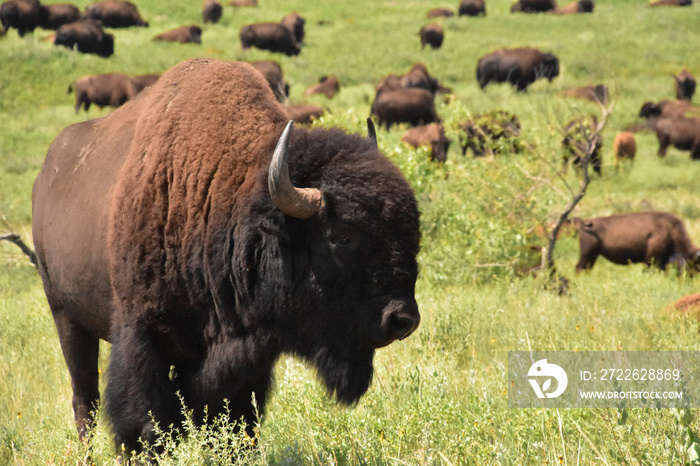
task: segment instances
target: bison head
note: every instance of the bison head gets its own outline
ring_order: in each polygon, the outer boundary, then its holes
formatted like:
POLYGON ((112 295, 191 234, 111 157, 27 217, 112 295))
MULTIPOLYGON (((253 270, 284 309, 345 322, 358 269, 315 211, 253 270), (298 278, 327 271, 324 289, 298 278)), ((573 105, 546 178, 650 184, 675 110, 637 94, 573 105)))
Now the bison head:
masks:
POLYGON ((560 68, 559 61, 554 55, 550 53, 544 54, 541 62, 540 69, 538 75, 547 78, 549 82, 550 82, 559 75, 560 68))

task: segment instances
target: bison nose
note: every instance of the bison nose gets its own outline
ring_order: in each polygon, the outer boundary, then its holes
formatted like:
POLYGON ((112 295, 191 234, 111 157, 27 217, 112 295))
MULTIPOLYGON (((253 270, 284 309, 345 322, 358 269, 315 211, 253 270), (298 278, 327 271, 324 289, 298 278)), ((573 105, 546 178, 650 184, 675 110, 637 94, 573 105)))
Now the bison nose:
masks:
POLYGON ((382 337, 377 347, 385 346, 398 339, 401 340, 407 337, 416 330, 420 322, 420 316, 417 304, 413 299, 409 302, 395 300, 383 309, 381 326, 382 332, 382 337))

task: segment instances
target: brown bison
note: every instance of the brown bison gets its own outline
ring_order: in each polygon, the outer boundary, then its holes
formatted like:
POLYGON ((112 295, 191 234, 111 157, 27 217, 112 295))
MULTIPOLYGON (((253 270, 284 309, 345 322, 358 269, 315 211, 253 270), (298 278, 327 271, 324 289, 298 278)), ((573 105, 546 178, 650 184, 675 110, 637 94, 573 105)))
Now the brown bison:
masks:
POLYGON ((189 25, 187 26, 183 26, 160 33, 152 38, 153 41, 160 41, 184 43, 190 43, 201 44, 202 28, 196 25, 189 25))
POLYGON ((230 0, 229 4, 234 7, 257 7, 258 5, 258 0, 230 0))
POLYGON ((322 106, 311 104, 289 104, 284 107, 287 113, 289 119, 293 120, 295 123, 304 124, 310 124, 324 113, 324 110, 322 106))
POLYGON ((698 269, 700 257, 700 251, 688 237, 683 221, 674 215, 666 212, 650 211, 623 214, 584 220, 575 217, 573 221, 579 232, 580 256, 576 268, 577 272, 590 269, 594 266, 596 259, 601 255, 615 264, 626 265, 630 263, 644 263, 649 266, 654 265, 663 270, 672 262, 698 269))
POLYGON ((641 108, 638 116, 649 119, 652 118, 668 118, 691 117, 700 116, 700 108, 696 107, 685 101, 681 100, 670 100, 664 99, 657 102, 645 102, 641 108))
POLYGON ((454 12, 452 9, 448 8, 432 8, 434 9, 430 9, 426 14, 426 17, 429 18, 446 17, 450 17, 454 16, 454 12))
POLYGON ((458 9, 458 15, 461 16, 465 15, 468 16, 477 16, 481 15, 485 16, 486 14, 485 4, 484 0, 461 0, 458 9))
MULTIPOLYGON (((691 156, 692 160, 700 160, 700 118, 697 117, 693 118, 680 117, 678 118, 653 118, 646 123, 647 129, 651 129, 656 133, 659 144, 659 148, 656 154, 660 157, 665 157, 668 148, 672 146, 681 151, 689 151, 691 156)), ((640 125, 634 129, 639 129, 644 125, 640 125)))
POLYGON ((434 49, 440 48, 443 42, 444 38, 444 30, 442 25, 438 23, 432 23, 423 26, 420 30, 419 34, 421 42, 421 49, 425 48, 426 45, 430 45, 434 49))
POLYGON ((74 417, 83 436, 91 424, 98 399, 98 340, 112 342, 104 406, 118 445, 123 445, 127 452, 153 446, 156 434, 154 422, 165 428, 182 426, 181 398, 197 423, 226 411, 232 419, 245 418, 250 434, 257 417, 251 399, 254 393, 259 415, 264 413, 275 363, 282 354, 294 354, 312 364, 329 391, 342 404, 353 404, 367 391, 373 376, 374 351, 414 332, 421 320, 414 295, 420 235, 417 202, 409 184, 371 139, 334 129, 294 130, 263 77, 248 64, 196 59, 176 65, 136 99, 105 117, 68 126, 54 139, 33 188, 33 234, 39 270, 72 381, 74 417))
POLYGON ((105 0, 93 3, 87 6, 84 15, 85 18, 97 20, 101 22, 104 27, 113 28, 125 28, 135 26, 144 27, 148 27, 148 22, 141 17, 137 8, 133 3, 125 0, 105 0))
POLYGON ((529 85, 538 79, 545 78, 550 82, 559 75, 559 60, 550 53, 544 53, 535 48, 526 47, 511 49, 499 49, 481 58, 478 62, 476 73, 477 80, 482 90, 489 82, 509 82, 520 91, 525 91, 529 85))
POLYGON ((202 13, 203 23, 217 23, 222 16, 223 12, 223 8, 219 0, 205 0, 203 4, 202 13))
POLYGON ((422 147, 424 146, 430 148, 430 161, 445 162, 450 144, 451 140, 446 137, 444 129, 441 125, 432 122, 431 124, 414 127, 407 130, 402 137, 402 142, 414 148, 422 147))
POLYGON ((283 72, 281 67, 277 62, 269 60, 260 60, 248 63, 252 66, 264 76, 273 92, 279 102, 285 102, 289 94, 289 86, 286 82, 283 76, 283 72))
POLYGON ((564 136, 562 140, 562 146, 565 152, 564 159, 565 168, 571 162, 577 168, 582 168, 587 156, 587 162, 598 175, 602 175, 602 159, 600 153, 603 143, 602 135, 596 130, 597 124, 597 119, 595 115, 591 115, 589 118, 583 117, 574 119, 567 124, 564 129, 564 136))
POLYGON ((652 0, 649 4, 650 7, 665 6, 691 6, 693 2, 692 0, 652 0))
POLYGON ((305 95, 309 96, 321 93, 325 95, 329 99, 334 97, 339 90, 339 83, 337 78, 334 74, 330 76, 322 76, 317 84, 310 87, 305 90, 305 95))
POLYGON ((75 22, 63 25, 57 29, 54 39, 54 45, 61 45, 70 49, 76 49, 82 53, 92 53, 105 58, 111 56, 114 52, 114 36, 104 31, 100 22, 92 20, 81 20, 75 22))
POLYGON ((605 105, 609 102, 609 92, 607 86, 601 84, 596 85, 588 85, 565 90, 562 95, 565 97, 578 98, 605 105))
POLYGON ((42 6, 38 0, 8 0, 0 5, 0 20, 3 30, 7 31, 11 28, 17 29, 19 37, 23 37, 27 33, 33 32, 36 28, 41 26, 46 16, 46 11, 42 6))
POLYGON ((680 75, 674 77, 675 90, 677 99, 689 102, 691 101, 696 88, 696 81, 691 73, 687 69, 683 69, 679 74, 680 75))
POLYGON ((240 29, 239 36, 243 50, 253 47, 278 53, 283 53, 288 56, 294 56, 300 54, 300 46, 291 30, 280 23, 272 23, 268 22, 245 25, 240 29))
POLYGON ((137 93, 142 91, 147 87, 153 84, 160 78, 161 74, 157 73, 150 73, 152 74, 147 74, 131 76, 132 81, 136 87, 137 93))
POLYGON ((292 33, 297 43, 301 45, 303 42, 305 34, 304 26, 305 24, 305 19, 296 12, 292 12, 281 19, 281 24, 288 28, 292 33))
POLYGON ((443 87, 439 81, 434 77, 430 75, 425 64, 418 62, 420 63, 415 63, 407 73, 400 77, 399 83, 403 87, 412 87, 424 89, 434 94, 438 93, 451 92, 451 89, 443 87))
POLYGON ((379 127, 384 125, 388 131, 393 124, 408 123, 412 126, 422 125, 441 121, 436 112, 434 101, 434 94, 424 89, 413 87, 406 88, 399 86, 382 89, 377 93, 371 107, 370 114, 376 116, 379 127))
POLYGON ((546 12, 552 10, 556 9, 556 4, 555 0, 520 0, 511 6, 511 12, 536 13, 546 12))
POLYGON ((570 3, 561 7, 558 7, 548 11, 548 13, 562 15, 582 13, 592 13, 594 9, 594 2, 591 0, 579 0, 570 3))
POLYGON ((636 154, 636 143, 634 134, 627 131, 622 131, 617 134, 613 142, 613 155, 615 160, 616 168, 619 168, 624 161, 634 161, 636 154))
POLYGON ((100 108, 108 106, 115 108, 119 107, 137 95, 139 90, 132 78, 125 74, 121 73, 110 73, 106 74, 82 76, 76 80, 75 85, 71 84, 68 89, 68 93, 72 92, 74 87, 76 96, 75 111, 77 114, 81 107, 87 112, 92 102, 100 108))
POLYGON ((62 25, 71 23, 80 19, 81 13, 77 6, 68 3, 62 4, 42 5, 45 11, 42 19, 41 28, 49 30, 56 30, 62 25))

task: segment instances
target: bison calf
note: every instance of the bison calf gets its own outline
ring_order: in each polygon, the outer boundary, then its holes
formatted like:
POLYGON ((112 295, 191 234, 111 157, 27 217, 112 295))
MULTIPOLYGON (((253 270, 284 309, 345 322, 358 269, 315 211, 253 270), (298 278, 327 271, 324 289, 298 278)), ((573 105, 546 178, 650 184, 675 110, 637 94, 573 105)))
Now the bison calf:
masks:
POLYGON ((565 97, 578 98, 605 105, 608 103, 609 97, 609 92, 607 86, 601 84, 597 85, 590 85, 573 88, 565 90, 562 95, 565 97))
POLYGON ((426 45, 430 45, 434 49, 440 48, 443 42, 444 38, 444 30, 442 25, 438 23, 432 23, 424 26, 420 29, 419 34, 421 41, 421 49, 425 48, 426 45))
POLYGON ((597 258, 601 255, 615 264, 624 265, 631 263, 644 263, 649 266, 654 265, 663 270, 672 262, 697 270, 700 262, 700 251, 689 239, 683 221, 677 217, 667 212, 650 211, 616 215, 585 220, 574 217, 573 221, 579 232, 580 256, 576 268, 577 272, 590 269, 594 266, 597 258))
POLYGON ((619 169, 620 165, 626 161, 633 162, 636 154, 636 141, 633 133, 624 131, 617 134, 613 142, 613 154, 615 161, 616 169, 619 169))
POLYGON ((328 99, 333 98, 335 94, 339 91, 339 83, 337 77, 334 75, 330 76, 325 76, 321 77, 318 83, 310 87, 305 91, 305 95, 308 96, 314 95, 319 93, 324 94, 328 99))
POLYGON ((424 146, 430 148, 430 157, 431 161, 446 162, 447 152, 452 141, 445 136, 444 128, 440 125, 432 122, 431 124, 414 127, 406 131, 402 137, 403 142, 414 148, 422 147, 424 146))
POLYGON ((152 38, 153 41, 162 41, 183 43, 190 43, 201 44, 202 28, 196 25, 189 25, 172 29, 159 34, 152 38))

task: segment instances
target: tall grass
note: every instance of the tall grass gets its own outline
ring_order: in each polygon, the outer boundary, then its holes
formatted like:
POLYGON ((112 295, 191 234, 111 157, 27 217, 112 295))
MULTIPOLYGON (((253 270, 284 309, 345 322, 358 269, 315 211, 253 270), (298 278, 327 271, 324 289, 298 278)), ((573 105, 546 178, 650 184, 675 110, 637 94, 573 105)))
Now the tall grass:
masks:
MULTIPOLYGON (((699 75, 697 7, 650 9, 641 2, 618 0, 599 1, 592 16, 510 15, 509 0, 487 0, 488 17, 443 19, 447 37, 441 50, 420 49, 417 33, 429 8, 453 4, 429 1, 380 1, 260 0, 260 8, 226 9, 221 23, 204 27, 202 46, 154 43, 149 38, 166 29, 200 21, 200 3, 140 0, 137 5, 151 27, 116 31, 115 55, 107 60, 54 47, 42 29, 20 39, 13 30, 0 40, 0 185, 0 233, 11 229, 31 238, 31 187, 51 140, 65 125, 110 113, 108 109, 75 114, 67 86, 79 75, 117 71, 135 74, 162 71, 185 58, 203 56, 231 60, 275 59, 282 65, 294 102, 309 100, 326 106, 326 115, 315 124, 362 132, 376 83, 387 73, 402 73, 421 60, 454 94, 437 105, 453 144, 445 165, 430 164, 426 151, 405 148, 400 141, 404 127, 379 132, 379 147, 399 166, 415 189, 422 214, 423 239, 417 295, 423 319, 417 334, 377 352, 375 381, 366 396, 352 409, 335 405, 307 365, 292 357, 282 357, 275 370, 275 388, 254 442, 235 433, 235 419, 220 418, 204 429, 187 423, 182 438, 165 439, 165 464, 229 464, 231 454, 242 464, 665 464, 697 461, 693 432, 700 431, 697 411, 640 409, 574 410, 514 409, 507 407, 507 353, 518 350, 699 350, 696 318, 664 311, 675 299, 698 291, 698 279, 632 266, 615 266, 602 259, 590 273, 573 275, 578 249, 574 236, 561 237, 555 257, 559 270, 570 279, 569 293, 561 296, 546 287, 542 278, 521 273, 540 259, 530 246, 545 245, 536 228, 553 221, 579 183, 573 170, 558 178, 561 159, 559 128, 571 118, 598 110, 589 103, 562 99, 557 93, 572 86, 603 83, 612 89, 616 101, 613 115, 604 131, 603 178, 594 178, 575 215, 585 217, 648 209, 670 210, 685 219, 691 237, 700 242, 699 165, 674 148, 664 160, 655 156, 657 145, 654 135, 638 134, 638 158, 629 171, 615 172, 609 148, 615 132, 635 122, 642 102, 673 97, 671 74, 685 67, 699 75), (479 90, 474 75, 477 59, 497 47, 533 45, 559 56, 563 73, 551 83, 537 82, 524 94, 498 84, 479 90), (464 158, 456 145, 459 124, 470 115, 501 108, 517 114, 523 124, 522 138, 533 150, 481 159, 464 158), (278 20, 294 9, 306 18, 306 42, 300 55, 292 58, 257 50, 241 51, 237 35, 241 24, 278 20), (323 74, 337 74, 342 90, 332 101, 318 95, 306 100, 302 92, 323 74)), ((0 243, 0 464, 113 464, 115 456, 108 424, 101 413, 89 447, 79 441, 72 420, 70 382, 38 275, 14 246, 0 243)), ((104 345, 99 366, 105 369, 109 348, 104 345)))

